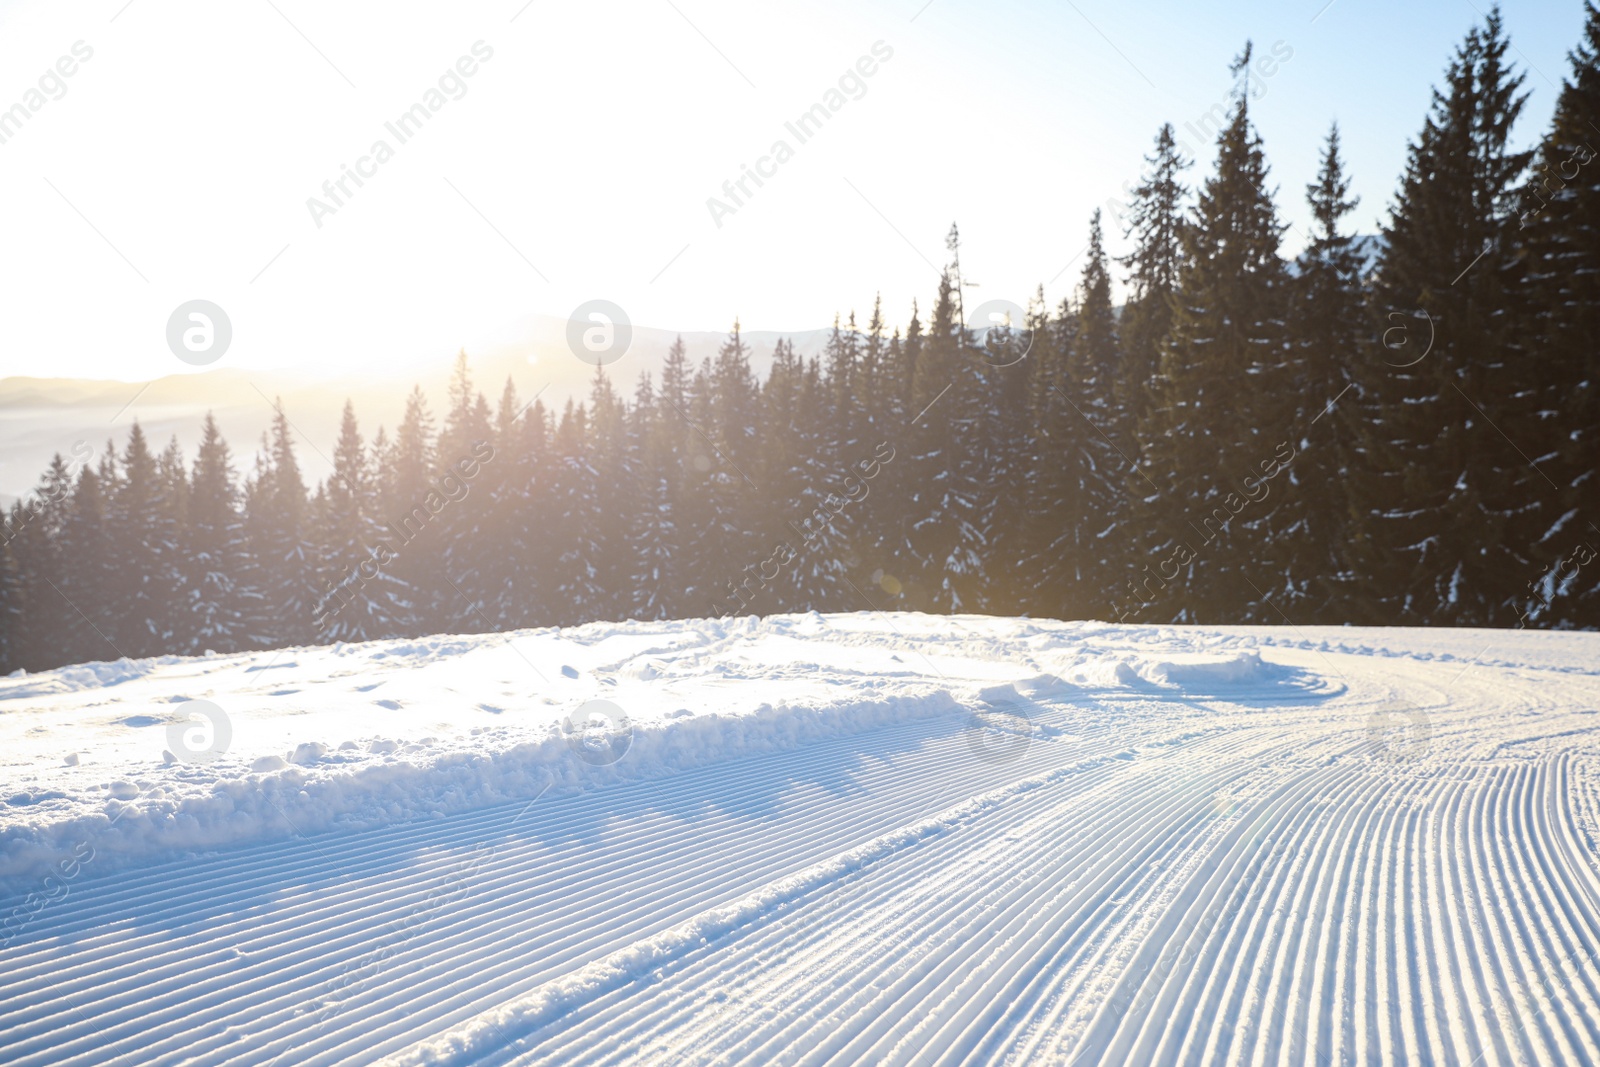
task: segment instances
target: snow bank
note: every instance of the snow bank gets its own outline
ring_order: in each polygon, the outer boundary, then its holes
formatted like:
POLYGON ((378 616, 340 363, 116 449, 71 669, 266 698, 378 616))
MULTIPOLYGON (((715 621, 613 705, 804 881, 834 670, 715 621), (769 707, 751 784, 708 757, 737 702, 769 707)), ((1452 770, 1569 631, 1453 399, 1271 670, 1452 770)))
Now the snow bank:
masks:
POLYGON ((1258 651, 1251 650, 1220 660, 1156 660, 1144 664, 1139 672, 1142 677, 1154 683, 1186 689, 1204 689, 1224 686, 1233 691, 1246 684, 1274 680, 1280 675, 1282 668, 1264 663, 1258 651))
POLYGON ((482 635, 453 635, 230 655, 92 663, 0 680, 0 892, 36 888, 45 875, 92 851, 94 872, 186 853, 333 831, 354 830, 529 798, 546 789, 573 791, 664 775, 706 763, 784 749, 906 721, 972 713, 993 730, 1009 728, 1001 712, 1028 718, 1035 703, 1090 701, 1106 691, 1252 694, 1283 684, 1286 669, 1264 662, 1255 647, 1152 628, 905 614, 889 629, 874 614, 808 615, 660 623, 605 624, 482 635))
MULTIPOLYGON (((915 720, 956 715, 961 707, 946 688, 929 688, 923 694, 878 701, 844 701, 830 705, 762 704, 749 714, 706 714, 610 732, 612 762, 596 762, 594 740, 552 728, 540 739, 497 750, 432 752, 432 744, 375 743, 371 759, 326 752, 325 746, 301 744, 290 765, 275 757, 261 757, 252 766, 285 766, 279 772, 220 779, 199 795, 184 795, 151 779, 111 782, 101 811, 0 826, 0 884, 35 881, 92 846, 95 872, 170 855, 287 836, 356 829, 531 798, 546 790, 559 794, 617 782, 668 775, 701 764, 790 749, 821 740, 915 720)), ((61 798, 30 795, 25 804, 61 798)))
POLYGON ((1117 688, 1155 688, 1199 694, 1224 694, 1236 697, 1248 696, 1252 690, 1277 691, 1285 682, 1299 682, 1315 686, 1323 680, 1308 677, 1302 672, 1263 660, 1257 648, 1247 648, 1230 654, 1211 652, 1158 656, 1118 653, 1078 656, 1064 663, 1060 670, 1065 682, 1090 689, 1117 688))
POLYGON ((135 661, 125 658, 113 661, 100 661, 63 667, 51 671, 30 675, 20 668, 8 677, 15 680, 5 691, 5 699, 22 699, 108 687, 146 676, 157 667, 180 662, 182 657, 169 656, 135 661))

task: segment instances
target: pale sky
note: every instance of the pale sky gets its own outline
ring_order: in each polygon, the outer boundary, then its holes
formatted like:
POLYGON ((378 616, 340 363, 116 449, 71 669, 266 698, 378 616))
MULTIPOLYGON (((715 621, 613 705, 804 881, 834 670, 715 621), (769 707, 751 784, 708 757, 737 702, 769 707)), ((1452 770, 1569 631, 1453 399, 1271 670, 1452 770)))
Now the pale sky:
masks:
MULTIPOLYGON (((737 314, 749 329, 810 330, 853 308, 864 318, 879 290, 892 323, 932 297, 950 221, 961 225, 964 269, 984 297, 1024 302, 1041 281, 1054 304, 1077 278, 1089 214, 1134 180, 1161 121, 1180 127, 1227 99, 1229 61, 1249 36, 1261 53, 1290 51, 1253 105, 1287 220, 1305 222, 1304 193, 1329 121, 1339 119, 1360 205, 1355 227, 1374 231, 1452 48, 1487 9, 1472 0, 1194 3, 1093 0, 837 0, 800 4, 667 0, 558 4, 555 0, 317 5, 304 0, 24 2, 0 4, 0 110, 23 102, 44 77, 44 103, 0 147, 0 185, 8 210, 0 252, 0 374, 143 379, 192 370, 167 348, 167 318, 186 300, 212 300, 229 314, 234 338, 218 366, 353 369, 441 360, 527 314, 564 316, 589 299, 612 300, 638 324, 676 330, 725 329, 737 314), (719 227, 706 203, 782 140, 793 150, 719 227), (306 201, 358 163, 371 174, 318 226, 306 201), (842 85, 845 102, 805 144, 785 127, 842 85), (405 144, 385 127, 433 91, 438 109, 405 144), (81 41, 93 54, 61 79, 48 74, 81 41), (381 139, 393 158, 362 163, 381 139)), ((1526 143, 1542 132, 1583 18, 1578 0, 1513 0, 1503 10, 1533 97, 1518 137, 1526 143)), ((1211 165, 1209 137, 1190 182, 1211 165)))

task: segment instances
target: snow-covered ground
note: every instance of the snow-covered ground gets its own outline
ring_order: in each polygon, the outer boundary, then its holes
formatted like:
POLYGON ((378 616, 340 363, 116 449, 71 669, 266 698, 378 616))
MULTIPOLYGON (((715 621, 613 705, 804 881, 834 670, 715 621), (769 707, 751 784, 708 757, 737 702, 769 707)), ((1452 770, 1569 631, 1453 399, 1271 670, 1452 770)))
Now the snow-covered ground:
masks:
POLYGON ((400 1063, 1600 1063, 1600 635, 1458 630, 1125 627, 969 617, 866 614, 620 625, 80 666, 0 681, 0 1063, 400 1063))

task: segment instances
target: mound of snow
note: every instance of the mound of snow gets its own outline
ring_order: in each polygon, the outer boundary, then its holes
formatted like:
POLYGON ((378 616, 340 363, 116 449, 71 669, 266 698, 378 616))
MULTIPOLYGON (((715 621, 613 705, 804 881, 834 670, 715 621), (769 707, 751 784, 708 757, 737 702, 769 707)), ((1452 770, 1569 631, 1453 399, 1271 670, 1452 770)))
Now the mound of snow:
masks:
POLYGON ((1252 683, 1277 680, 1281 669, 1263 662, 1258 651, 1250 650, 1226 658, 1200 657, 1148 661, 1137 669, 1140 676, 1156 684, 1188 689, 1216 689, 1220 687, 1240 688, 1252 683))
MULTIPOLYGON (((844 699, 828 704, 765 704, 741 712, 680 716, 615 732, 601 743, 559 727, 543 729, 536 740, 521 740, 512 730, 485 737, 476 752, 426 737, 405 743, 379 739, 360 755, 314 742, 300 743, 288 759, 270 754, 251 761, 248 773, 191 774, 188 788, 152 767, 132 780, 115 781, 88 804, 83 799, 52 809, 29 798, 34 817, 0 819, 0 885, 38 880, 86 845, 94 849, 97 871, 182 853, 305 834, 358 829, 533 797, 548 791, 569 792, 619 781, 666 776, 700 764, 789 749, 823 739, 925 718, 955 716, 961 707, 948 690, 923 685, 921 693, 877 701, 844 699)), ((50 796, 71 801, 59 790, 50 796)))
POLYGON ((76 849, 94 848, 98 868, 305 834, 354 830, 557 792, 671 774, 692 766, 779 750, 910 720, 977 715, 980 729, 1029 733, 1039 705, 1089 700, 1108 690, 1243 688, 1279 677, 1255 650, 1218 653, 1147 629, 903 614, 890 632, 871 614, 807 615, 662 623, 597 624, 569 629, 372 642, 232 655, 95 663, 0 680, 0 772, 14 801, 0 807, 0 883, 36 881, 76 849))

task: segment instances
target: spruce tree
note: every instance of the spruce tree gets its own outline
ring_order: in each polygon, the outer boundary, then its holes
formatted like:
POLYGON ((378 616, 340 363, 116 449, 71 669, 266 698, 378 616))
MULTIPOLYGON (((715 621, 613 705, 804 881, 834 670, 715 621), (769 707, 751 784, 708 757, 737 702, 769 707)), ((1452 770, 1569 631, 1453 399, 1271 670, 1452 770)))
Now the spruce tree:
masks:
POLYGON ((405 602, 396 606, 403 614, 401 625, 406 634, 429 633, 446 594, 453 601, 460 599, 439 579, 440 537, 435 518, 443 499, 434 484, 437 456, 432 416, 421 387, 413 386, 389 452, 387 468, 380 476, 386 490, 377 515, 396 557, 392 570, 407 590, 405 602))
POLYGON ((202 435, 193 470, 188 523, 184 539, 187 572, 185 610, 192 620, 191 639, 185 651, 198 655, 210 650, 227 653, 249 647, 248 617, 258 612, 262 594, 244 584, 248 569, 243 521, 238 511, 239 493, 232 468, 230 449, 210 411, 202 425, 202 435))
POLYGON ((126 656, 135 657, 156 655, 172 647, 172 592, 176 581, 177 535, 173 501, 164 483, 160 466, 139 423, 135 420, 122 456, 121 475, 107 501, 107 523, 120 534, 112 541, 107 599, 95 601, 109 616, 102 627, 126 656))
POLYGON ((1056 451, 1049 458, 1061 471, 1058 519, 1062 533, 1051 548, 1060 558, 1055 612, 1070 618, 1102 617, 1109 612, 1109 594, 1118 575, 1116 546, 1125 545, 1133 498, 1130 494, 1131 462, 1115 442, 1134 417, 1121 406, 1127 394, 1116 386, 1125 367, 1111 295, 1111 280, 1103 240, 1099 209, 1091 217, 1089 246, 1079 285, 1070 343, 1064 347, 1063 380, 1054 386, 1071 411, 1065 412, 1056 451))
MULTIPOLYGON (((854 594, 849 593, 846 577, 859 570, 863 551, 871 552, 864 524, 872 486, 851 473, 851 467, 872 451, 866 440, 867 412, 861 385, 860 346, 853 312, 842 329, 837 317, 822 357, 820 381, 803 373, 794 383, 796 391, 786 420, 795 420, 789 431, 803 475, 804 492, 784 509, 801 513, 788 518, 790 539, 801 534, 800 557, 793 569, 797 583, 791 592, 802 611, 845 607, 854 594)), ((775 506, 787 493, 781 490, 772 493, 775 506)), ((773 525, 769 541, 783 532, 773 525)), ((855 573, 858 588, 867 576, 855 573)))
POLYGON ((1537 539, 1535 588, 1515 591, 1513 603, 1534 625, 1600 627, 1600 568, 1576 566, 1570 560, 1600 550, 1600 511, 1594 503, 1600 482, 1600 297, 1600 59, 1600 8, 1586 0, 1583 37, 1569 55, 1571 74, 1562 84, 1550 129, 1535 154, 1531 177, 1513 206, 1516 243, 1526 285, 1525 301, 1535 307, 1538 356, 1523 361, 1523 388, 1530 392, 1536 417, 1522 446, 1554 485, 1540 484, 1561 501, 1537 539))
POLYGON ((359 641, 400 635, 407 592, 393 571, 387 546, 390 540, 374 518, 375 490, 373 473, 351 401, 346 401, 333 457, 334 469, 325 486, 326 525, 319 560, 318 599, 313 611, 319 639, 330 641, 359 641))
POLYGON ((561 627, 594 620, 605 603, 607 591, 601 581, 606 517, 601 513, 593 458, 595 441, 589 430, 589 411, 569 400, 557 425, 553 445, 549 531, 556 553, 551 581, 550 620, 561 627))
POLYGON ((157 580, 159 592, 159 606, 153 630, 152 646, 158 654, 190 646, 195 640, 194 618, 187 610, 192 594, 189 584, 190 573, 184 541, 190 522, 191 493, 187 468, 175 434, 156 460, 156 499, 153 513, 146 525, 148 535, 158 547, 157 580))
MULTIPOLYGON (((749 555, 727 559, 718 570, 711 612, 720 617, 738 614, 763 614, 787 610, 786 568, 762 568, 761 562, 771 554, 771 546, 783 521, 800 507, 805 488, 793 478, 790 464, 800 458, 792 436, 792 420, 796 417, 791 369, 795 360, 786 341, 780 339, 775 346, 767 379, 758 385, 759 433, 753 460, 744 470, 759 491, 740 500, 740 521, 748 522, 749 555), (788 394, 788 401, 775 408, 773 399, 788 394)), ((837 339, 839 320, 835 315, 833 334, 837 339)))
POLYGON ((584 536, 592 554, 586 562, 593 569, 595 584, 593 599, 583 607, 582 616, 585 620, 629 618, 628 584, 637 569, 627 539, 629 528, 627 518, 637 510, 639 497, 627 428, 627 411, 622 397, 617 393, 604 366, 597 366, 591 383, 585 469, 592 485, 591 527, 584 536))
MULTIPOLYGON (((17 558, 8 540, 0 536, 0 676, 21 668, 22 635, 29 616, 22 592, 22 581, 17 558)), ((4 522, 4 516, 0 516, 0 523, 4 522)))
POLYGON ((1509 46, 1496 8, 1456 51, 1420 136, 1411 145, 1376 279, 1375 303, 1386 333, 1405 326, 1418 344, 1385 350, 1371 377, 1365 412, 1377 429, 1371 444, 1379 473, 1365 488, 1359 504, 1372 531, 1369 574, 1374 621, 1444 624, 1514 624, 1516 595, 1538 570, 1535 546, 1559 515, 1559 505, 1526 454, 1536 432, 1537 401, 1520 387, 1528 362, 1542 357, 1527 347, 1527 325, 1516 311, 1522 260, 1509 253, 1516 226, 1514 195, 1529 154, 1510 150, 1509 131, 1526 98, 1506 61, 1509 46))
MULTIPOLYGON (((1308 622, 1339 622, 1342 618, 1341 603, 1358 593, 1363 581, 1355 560, 1371 536, 1356 506, 1356 486, 1369 472, 1365 440, 1370 426, 1362 416, 1364 377, 1372 358, 1373 340, 1363 281, 1364 260, 1351 235, 1341 231, 1341 221, 1357 207, 1341 156, 1338 126, 1333 124, 1326 139, 1317 180, 1305 186, 1313 223, 1310 242, 1299 257, 1292 289, 1290 325, 1293 396, 1302 399, 1293 419, 1303 451, 1274 483, 1269 500, 1271 539, 1262 551, 1264 563, 1258 585, 1290 619, 1308 622)), ((1271 621, 1277 610, 1266 615, 1256 608, 1260 621, 1271 621)))
POLYGON ((10 618, 19 628, 8 642, 11 668, 39 670, 65 663, 114 657, 116 653, 80 615, 68 598, 83 598, 86 611, 97 612, 97 598, 102 595, 99 580, 109 568, 108 545, 101 523, 103 516, 96 471, 85 465, 76 483, 64 458, 57 452, 33 493, 13 504, 3 528, 5 551, 16 563, 15 604, 18 613, 10 618), (75 517, 86 513, 94 515, 94 526, 74 522, 75 517))
POLYGON ((780 340, 775 347, 771 369, 761 391, 762 448, 755 477, 763 492, 754 558, 730 562, 729 579, 734 586, 718 602, 719 611, 759 613, 803 610, 834 592, 826 563, 830 537, 826 528, 817 528, 809 541, 803 536, 806 506, 814 499, 813 486, 825 479, 822 460, 827 437, 823 431, 825 420, 817 420, 822 398, 815 382, 808 380, 806 365, 787 341, 780 340))
MULTIPOLYGON (((898 330, 886 341, 881 299, 876 297, 861 354, 856 393, 860 421, 855 453, 846 458, 839 478, 853 479, 846 488, 850 492, 860 482, 863 507, 855 508, 851 517, 855 575, 849 579, 881 606, 892 605, 898 585, 893 566, 900 556, 896 518, 904 498, 902 472, 878 458, 900 438, 908 418, 898 365, 905 358, 898 330)), ((845 586, 835 589, 836 601, 844 611, 861 607, 859 595, 845 586)))
POLYGON ((688 594, 689 539, 693 536, 691 494, 703 475, 694 470, 687 413, 692 373, 681 336, 675 338, 664 360, 660 389, 652 396, 652 419, 647 430, 646 457, 641 474, 643 507, 633 535, 640 546, 638 584, 654 590, 640 605, 660 613, 654 617, 692 617, 712 614, 711 596, 695 603, 688 594))
POLYGON ((981 462, 971 470, 984 536, 981 567, 981 598, 968 609, 994 612, 1014 610, 1020 578, 1006 563, 1024 552, 1023 514, 1028 471, 1033 459, 1033 437, 1022 413, 1027 410, 1031 363, 1038 355, 1037 315, 1025 311, 1019 316, 1009 309, 1002 316, 991 315, 978 345, 975 374, 982 382, 980 403, 976 404, 970 424, 982 448, 981 462))
POLYGON ((856 404, 863 417, 861 432, 869 436, 886 430, 901 414, 898 408, 889 341, 884 337, 885 325, 880 295, 875 298, 861 350, 860 366, 855 385, 856 404))
POLYGON ((712 362, 696 378, 692 408, 691 444, 701 475, 701 511, 687 535, 690 574, 698 578, 690 593, 696 614, 713 612, 713 603, 723 603, 742 580, 743 568, 759 559, 760 539, 749 518, 759 512, 761 488, 751 475, 759 459, 756 443, 760 415, 759 394, 738 320, 712 362))
MULTIPOLYGON (((1160 346, 1172 325, 1172 301, 1185 260, 1183 235, 1188 191, 1179 178, 1190 163, 1182 158, 1170 123, 1159 129, 1153 154, 1145 159, 1146 177, 1134 191, 1125 235, 1135 241, 1135 249, 1120 261, 1127 269, 1128 298, 1120 321, 1121 367, 1115 379, 1115 406, 1127 416, 1113 439, 1131 457, 1137 457, 1142 449, 1136 432, 1148 421, 1152 386, 1158 369, 1160 346)), ((1144 482, 1129 472, 1135 482, 1144 482)))
POLYGON ((292 431, 279 399, 275 401, 275 415, 253 479, 247 490, 246 518, 252 559, 259 570, 254 583, 266 596, 256 628, 263 642, 273 647, 307 643, 315 640, 314 611, 321 591, 315 585, 315 550, 311 535, 310 501, 293 447, 292 431))
POLYGON ((556 558, 562 546, 550 535, 549 520, 556 506, 553 484, 555 466, 553 414, 537 396, 520 419, 522 435, 519 454, 525 457, 523 473, 517 475, 516 490, 507 497, 512 503, 514 519, 524 538, 524 549, 516 564, 519 584, 515 604, 520 625, 550 625, 554 620, 556 558))
POLYGON ((491 418, 486 399, 473 388, 467 357, 462 350, 457 355, 450 384, 448 412, 436 445, 436 485, 444 490, 447 503, 432 520, 427 540, 436 571, 438 609, 433 625, 456 632, 479 632, 488 624, 482 607, 494 594, 481 568, 491 544, 489 494, 483 489, 481 479, 493 465, 491 418))
POLYGON ((870 485, 869 531, 861 543, 861 565, 857 574, 866 584, 852 578, 860 593, 845 586, 847 610, 867 608, 860 596, 868 596, 875 607, 901 610, 916 601, 920 588, 914 578, 918 570, 912 544, 913 508, 925 489, 916 482, 911 460, 921 425, 937 412, 937 407, 919 419, 925 405, 916 405, 916 392, 931 380, 925 369, 925 337, 917 303, 914 299, 903 338, 896 330, 885 351, 886 369, 884 377, 888 398, 881 427, 866 439, 871 455, 855 462, 866 461, 874 475, 870 485))
POLYGON ((679 496, 679 473, 672 446, 663 431, 669 417, 674 424, 678 420, 658 402, 649 372, 641 372, 635 387, 635 399, 626 425, 629 466, 635 478, 635 504, 628 514, 618 517, 623 524, 622 537, 627 548, 626 565, 629 569, 623 590, 622 609, 628 617, 651 620, 669 617, 669 585, 675 573, 676 535, 676 502, 679 496))
POLYGON ((483 600, 479 608, 494 629, 502 631, 526 625, 530 610, 537 602, 531 565, 534 546, 542 539, 537 529, 523 519, 522 513, 534 476, 534 456, 529 446, 529 408, 521 402, 509 375, 500 394, 492 430, 494 457, 480 475, 475 493, 483 495, 477 506, 485 508, 484 530, 487 541, 496 547, 486 552, 481 544, 477 565, 483 600))
MULTIPOLYGON (((45 556, 40 576, 47 581, 30 600, 50 604, 57 614, 61 651, 52 655, 51 663, 110 659, 134 654, 117 630, 116 598, 125 586, 117 572, 122 556, 113 534, 111 499, 117 494, 118 472, 112 444, 109 440, 98 467, 81 469, 58 533, 59 552, 45 556)), ((54 465, 47 478, 52 480, 66 472, 54 465)), ((29 527, 43 533, 48 526, 29 527)))
POLYGON ((1014 571, 1006 586, 1019 611, 1058 618, 1067 615, 1067 574, 1071 566, 1060 550, 1061 542, 1070 535, 1066 528, 1069 511, 1066 486, 1070 477, 1063 457, 1074 453, 1081 417, 1072 413, 1067 367, 1076 330, 1076 314, 1070 299, 1063 299, 1059 317, 1051 318, 1041 285, 1029 305, 1029 326, 1034 340, 1029 359, 1025 409, 1030 447, 1017 489, 1021 505, 1015 544, 1006 561, 1014 561, 1014 571))
POLYGON ((906 435, 903 472, 911 488, 905 524, 907 572, 903 578, 903 608, 944 613, 977 610, 982 600, 982 561, 987 532, 983 498, 973 482, 986 457, 975 426, 975 416, 987 399, 978 366, 982 360, 961 318, 957 235, 953 226, 948 246, 952 259, 942 275, 913 383, 912 423, 906 435))
POLYGON ((1267 536, 1261 479, 1292 455, 1297 434, 1286 357, 1287 274, 1277 251, 1282 231, 1267 183, 1267 168, 1261 142, 1249 120, 1248 96, 1241 74, 1249 68, 1249 44, 1231 68, 1237 79, 1232 117, 1219 136, 1216 170, 1202 187, 1191 223, 1183 229, 1184 252, 1171 328, 1161 347, 1155 407, 1145 425, 1146 473, 1161 490, 1142 501, 1143 556, 1127 568, 1122 591, 1141 621, 1222 622, 1243 618, 1256 595, 1252 588, 1253 562, 1267 536))

